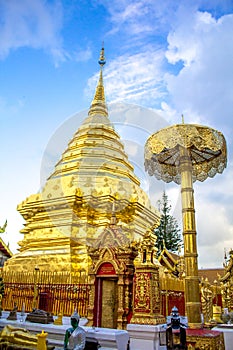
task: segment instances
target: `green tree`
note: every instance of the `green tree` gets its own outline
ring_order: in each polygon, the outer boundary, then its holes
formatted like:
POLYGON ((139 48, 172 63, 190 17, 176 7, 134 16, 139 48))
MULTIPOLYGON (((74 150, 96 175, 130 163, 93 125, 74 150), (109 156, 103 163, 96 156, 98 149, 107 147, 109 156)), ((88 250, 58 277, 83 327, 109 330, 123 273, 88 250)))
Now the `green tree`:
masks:
POLYGON ((157 237, 156 246, 158 250, 157 255, 158 257, 165 246, 169 251, 174 252, 178 252, 180 248, 183 244, 179 226, 176 219, 171 214, 170 216, 171 206, 169 203, 168 197, 164 190, 162 197, 162 199, 158 201, 158 208, 160 212, 161 216, 160 225, 155 229, 155 233, 157 237))

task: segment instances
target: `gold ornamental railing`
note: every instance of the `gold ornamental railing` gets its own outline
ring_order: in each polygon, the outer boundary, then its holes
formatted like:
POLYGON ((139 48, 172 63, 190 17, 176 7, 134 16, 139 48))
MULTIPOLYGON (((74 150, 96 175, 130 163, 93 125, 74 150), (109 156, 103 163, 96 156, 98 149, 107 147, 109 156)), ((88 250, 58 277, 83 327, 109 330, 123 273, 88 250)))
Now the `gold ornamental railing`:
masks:
POLYGON ((3 274, 4 292, 4 296, 2 300, 2 310, 12 310, 16 304, 19 312, 24 305, 25 312, 31 312, 33 308, 41 309, 50 312, 54 315, 61 313, 65 316, 70 316, 74 311, 76 309, 82 317, 87 316, 87 311, 89 300, 89 294, 90 288, 87 276, 81 275, 77 273, 70 274, 65 272, 61 273, 53 273, 37 270, 31 274, 30 272, 24 273, 15 272, 3 274))

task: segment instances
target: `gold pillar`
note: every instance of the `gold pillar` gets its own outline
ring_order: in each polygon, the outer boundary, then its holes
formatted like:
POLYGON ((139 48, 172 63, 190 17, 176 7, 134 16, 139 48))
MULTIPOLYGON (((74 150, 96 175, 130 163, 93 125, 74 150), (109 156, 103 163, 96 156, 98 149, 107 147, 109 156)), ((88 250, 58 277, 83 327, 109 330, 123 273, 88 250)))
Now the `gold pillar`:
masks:
POLYGON ((168 305, 168 292, 169 294, 168 287, 169 289, 168 284, 168 271, 165 267, 164 274, 165 272, 165 316, 166 318, 169 314, 168 305))
POLYGON ((198 265, 197 261, 198 253, 197 255, 196 232, 194 202, 193 192, 192 169, 192 163, 187 149, 183 147, 180 147, 180 163, 181 185, 182 210, 183 226, 184 251, 185 273, 185 300, 186 314, 188 318, 189 328, 201 328, 201 308, 199 288, 198 265))
POLYGON ((133 308, 133 315, 130 323, 139 324, 155 325, 165 323, 166 321, 164 316, 160 314, 161 310, 161 292, 159 282, 159 264, 157 264, 156 259, 154 262, 154 257, 156 250, 155 245, 156 237, 153 231, 147 231, 144 236, 143 241, 138 242, 137 246, 139 254, 138 255, 134 262, 135 269, 134 276, 133 308))
POLYGON ((135 265, 134 292, 133 299, 133 315, 131 319, 130 323, 136 324, 155 325, 162 324, 166 322, 166 320, 164 316, 160 314, 161 305, 160 302, 159 274, 158 270, 160 268, 156 265, 150 264, 137 262, 135 265))

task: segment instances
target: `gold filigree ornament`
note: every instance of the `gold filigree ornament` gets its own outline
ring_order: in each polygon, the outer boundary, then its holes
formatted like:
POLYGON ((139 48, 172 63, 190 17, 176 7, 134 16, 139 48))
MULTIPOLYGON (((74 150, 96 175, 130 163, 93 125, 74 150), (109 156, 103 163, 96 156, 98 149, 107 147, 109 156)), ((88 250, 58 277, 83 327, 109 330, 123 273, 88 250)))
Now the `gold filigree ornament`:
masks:
POLYGON ((164 128, 151 135, 147 141, 145 147, 145 167, 151 177, 153 175, 158 179, 167 182, 173 181, 179 185, 181 182, 181 178, 179 166, 180 156, 180 151, 182 148, 186 149, 191 160, 192 166, 192 178, 193 182, 197 180, 203 181, 208 177, 214 177, 218 173, 222 173, 227 164, 227 157, 226 142, 222 133, 209 127, 193 124, 176 124, 176 125, 164 128))

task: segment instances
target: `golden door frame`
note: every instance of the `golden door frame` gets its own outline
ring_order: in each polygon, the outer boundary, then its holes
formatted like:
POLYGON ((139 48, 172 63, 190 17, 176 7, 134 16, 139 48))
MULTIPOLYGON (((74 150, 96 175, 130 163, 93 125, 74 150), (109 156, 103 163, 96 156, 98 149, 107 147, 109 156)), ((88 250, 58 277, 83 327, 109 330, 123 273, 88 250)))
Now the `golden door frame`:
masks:
POLYGON ((99 326, 104 323, 101 321, 103 289, 107 284, 110 284, 109 289, 114 290, 115 295, 112 299, 116 298, 116 302, 114 304, 113 316, 114 328, 121 329, 126 329, 126 326, 132 315, 132 297, 134 269, 133 261, 137 254, 137 253, 134 247, 124 247, 124 249, 120 248, 105 248, 101 250, 96 249, 89 253, 92 260, 92 264, 89 268, 90 290, 88 312, 88 326, 99 326))

